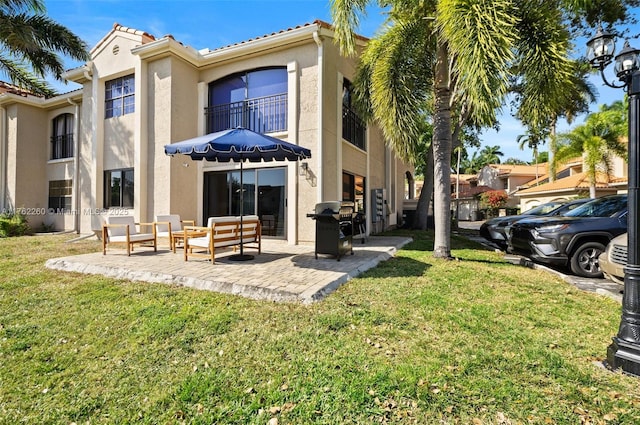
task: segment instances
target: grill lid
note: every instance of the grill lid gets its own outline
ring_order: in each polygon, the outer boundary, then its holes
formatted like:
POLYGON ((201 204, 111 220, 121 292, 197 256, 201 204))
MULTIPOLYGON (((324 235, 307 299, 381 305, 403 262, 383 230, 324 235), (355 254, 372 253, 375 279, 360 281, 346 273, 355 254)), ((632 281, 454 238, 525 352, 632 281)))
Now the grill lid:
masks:
POLYGON ((341 206, 341 201, 326 201, 328 202, 323 202, 316 204, 315 209, 315 214, 339 214, 341 206))

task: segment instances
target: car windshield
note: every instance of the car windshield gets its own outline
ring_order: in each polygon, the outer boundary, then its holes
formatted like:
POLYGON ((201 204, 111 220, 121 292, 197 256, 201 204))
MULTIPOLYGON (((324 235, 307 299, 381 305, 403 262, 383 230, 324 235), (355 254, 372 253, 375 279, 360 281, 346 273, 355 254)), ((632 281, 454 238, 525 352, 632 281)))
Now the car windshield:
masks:
POLYGON ((520 215, 543 215, 556 208, 561 205, 563 204, 555 202, 553 203, 545 203, 526 211, 520 215))
POLYGON ((611 197, 607 197, 599 198, 584 204, 565 214, 565 216, 578 217, 609 217, 624 210, 627 206, 627 196, 613 196, 611 197))
POLYGON ((590 200, 584 199, 583 200, 579 200, 560 205, 549 212, 549 215, 566 215, 566 213, 580 206, 589 201, 590 200))

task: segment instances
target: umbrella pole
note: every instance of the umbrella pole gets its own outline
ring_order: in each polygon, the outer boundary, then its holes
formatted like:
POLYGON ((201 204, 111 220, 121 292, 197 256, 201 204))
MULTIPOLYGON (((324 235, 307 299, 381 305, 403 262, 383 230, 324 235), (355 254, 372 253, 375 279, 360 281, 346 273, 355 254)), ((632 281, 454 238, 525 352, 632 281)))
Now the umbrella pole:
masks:
POLYGON ((244 196, 243 173, 243 165, 244 159, 241 155, 240 168, 240 254, 233 255, 229 257, 230 260, 235 261, 245 261, 254 259, 254 256, 249 254, 245 255, 243 251, 243 212, 244 196))

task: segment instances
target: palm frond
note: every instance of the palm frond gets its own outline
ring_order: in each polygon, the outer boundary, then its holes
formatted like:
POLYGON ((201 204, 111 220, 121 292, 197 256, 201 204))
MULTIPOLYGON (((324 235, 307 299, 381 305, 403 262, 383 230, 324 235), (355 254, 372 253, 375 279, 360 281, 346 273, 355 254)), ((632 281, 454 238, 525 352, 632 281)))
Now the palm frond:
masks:
POLYGON ((562 21, 563 17, 561 12, 554 1, 541 1, 517 0, 517 6, 514 10, 519 16, 518 30, 521 35, 518 40, 517 47, 518 55, 515 70, 517 74, 521 76, 521 102, 518 115, 527 125, 535 127, 546 124, 550 116, 555 116, 567 102, 566 97, 567 89, 575 84, 572 73, 572 65, 568 57, 570 46, 569 39, 570 35, 562 21))
POLYGON ((406 159, 410 157, 409 145, 419 138, 427 101, 431 95, 434 45, 433 34, 423 20, 415 20, 410 22, 399 22, 392 26, 387 26, 367 47, 361 59, 361 69, 366 71, 368 77, 361 78, 368 82, 368 94, 372 116, 381 128, 385 137, 400 157, 406 159))
POLYGON ((439 31, 448 45, 451 56, 455 58, 452 71, 457 85, 457 97, 472 106, 476 120, 480 123, 494 123, 495 112, 500 106, 508 88, 509 65, 513 60, 513 41, 516 37, 517 20, 513 15, 510 1, 460 0, 443 0, 438 2, 437 21, 439 31))
POLYGON ((366 5, 370 2, 367 0, 331 0, 330 3, 331 12, 333 20, 336 39, 339 45, 341 53, 347 56, 356 56, 355 32, 359 25, 361 15, 366 15, 366 5))
POLYGON ((35 76, 21 64, 0 55, 0 73, 5 73, 15 86, 29 91, 37 95, 48 97, 55 95, 55 91, 44 81, 35 76))
POLYGON ((43 0, 0 0, 0 11, 4 11, 10 14, 16 14, 24 12, 40 13, 44 13, 46 10, 46 8, 43 0))

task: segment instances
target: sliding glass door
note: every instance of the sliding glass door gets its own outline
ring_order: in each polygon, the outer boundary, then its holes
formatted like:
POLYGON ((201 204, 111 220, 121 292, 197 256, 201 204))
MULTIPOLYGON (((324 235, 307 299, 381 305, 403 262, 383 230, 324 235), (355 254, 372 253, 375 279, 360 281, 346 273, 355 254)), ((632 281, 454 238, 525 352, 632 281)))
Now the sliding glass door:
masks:
POLYGON ((243 190, 243 211, 245 215, 258 215, 262 224, 262 235, 280 238, 286 238, 286 167, 243 170, 243 187, 240 188, 240 170, 205 172, 204 177, 203 221, 205 224, 209 216, 221 216, 232 215, 236 216, 240 214, 240 194, 243 190))

